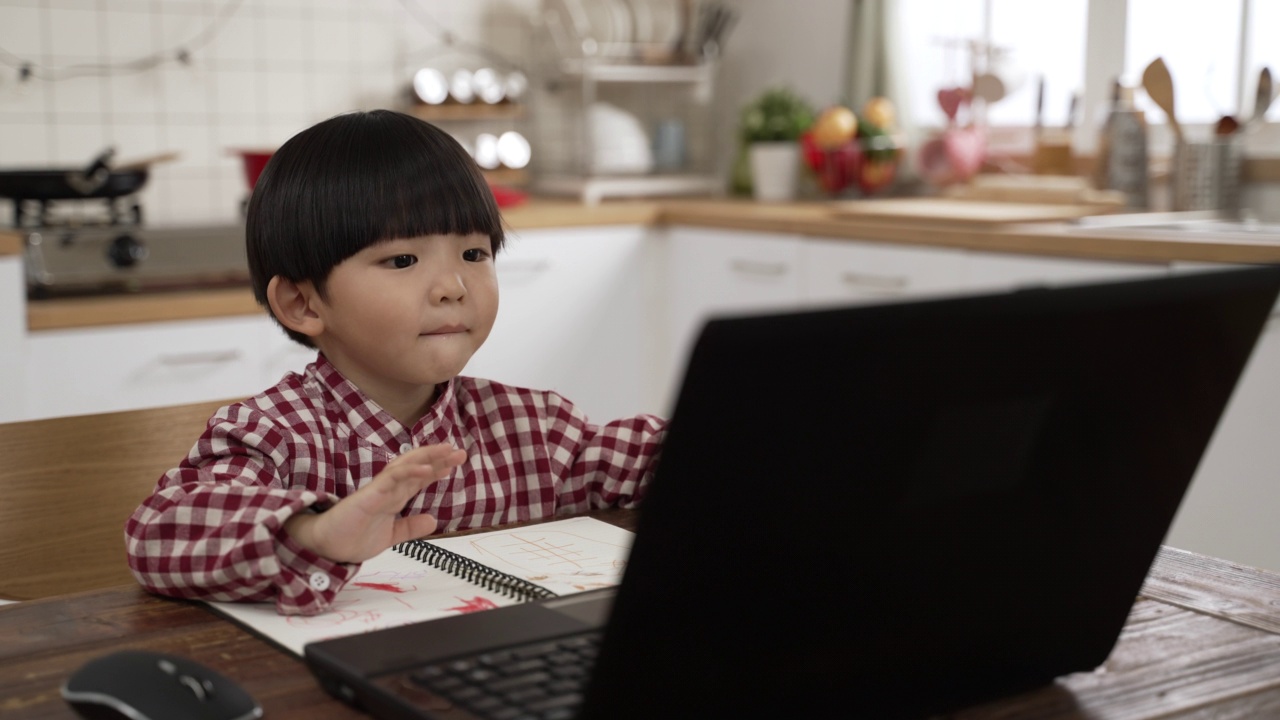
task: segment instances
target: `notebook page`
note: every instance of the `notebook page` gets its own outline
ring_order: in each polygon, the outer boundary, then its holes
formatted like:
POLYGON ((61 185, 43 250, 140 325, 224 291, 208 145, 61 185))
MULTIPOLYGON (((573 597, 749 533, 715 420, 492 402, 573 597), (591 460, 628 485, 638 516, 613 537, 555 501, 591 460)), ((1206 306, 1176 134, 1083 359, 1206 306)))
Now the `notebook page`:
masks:
MULTIPOLYGON (((208 602, 209 606, 278 645, 300 656, 306 643, 514 604, 513 600, 389 549, 364 563, 354 578, 339 592, 329 611, 312 617, 278 615, 274 603, 208 602)), ((435 539, 431 542, 563 595, 619 583, 633 533, 592 518, 574 518, 522 528, 495 531, 454 538, 435 539)))
POLYGON ((495 569, 541 586, 560 596, 620 584, 634 537, 632 532, 590 517, 580 517, 487 533, 429 540, 431 544, 469 558, 495 569))

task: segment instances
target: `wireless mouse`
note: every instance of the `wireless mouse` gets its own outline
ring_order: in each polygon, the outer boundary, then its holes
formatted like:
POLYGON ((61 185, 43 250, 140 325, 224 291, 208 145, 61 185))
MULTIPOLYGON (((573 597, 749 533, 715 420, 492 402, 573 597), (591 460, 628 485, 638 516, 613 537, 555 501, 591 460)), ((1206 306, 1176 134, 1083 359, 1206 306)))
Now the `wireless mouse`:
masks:
POLYGON ((262 708, 250 695, 230 679, 190 659, 152 651, 124 650, 89 661, 71 675, 61 689, 62 696, 82 717, 92 720, 165 720, 177 718, 196 720, 251 720, 262 716, 262 708))

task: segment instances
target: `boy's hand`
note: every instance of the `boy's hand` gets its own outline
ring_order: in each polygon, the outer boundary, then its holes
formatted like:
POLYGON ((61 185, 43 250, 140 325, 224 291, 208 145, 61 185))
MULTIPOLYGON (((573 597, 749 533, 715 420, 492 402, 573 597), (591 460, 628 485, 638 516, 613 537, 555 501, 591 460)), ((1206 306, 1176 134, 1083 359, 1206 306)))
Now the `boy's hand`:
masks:
POLYGON ((285 522, 284 529, 300 545, 334 562, 363 562, 394 544, 429 534, 437 527, 435 516, 427 514, 400 517, 399 513, 410 499, 430 484, 449 477, 453 469, 466 459, 466 452, 447 445, 432 445, 415 449, 391 461, 371 482, 319 514, 297 514, 285 522))

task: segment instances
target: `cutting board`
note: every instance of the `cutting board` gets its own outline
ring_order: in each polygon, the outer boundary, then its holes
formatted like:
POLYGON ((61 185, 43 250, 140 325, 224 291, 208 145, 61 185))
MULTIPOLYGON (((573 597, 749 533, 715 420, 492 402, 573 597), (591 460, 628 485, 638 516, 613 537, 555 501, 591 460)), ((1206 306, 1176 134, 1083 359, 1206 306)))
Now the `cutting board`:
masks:
POLYGON ((1090 215, 1104 214, 1108 209, 1091 204, 1029 203, 931 198, 897 198, 843 201, 833 202, 832 213, 841 218, 926 224, 988 226, 1014 223, 1069 220, 1090 215))

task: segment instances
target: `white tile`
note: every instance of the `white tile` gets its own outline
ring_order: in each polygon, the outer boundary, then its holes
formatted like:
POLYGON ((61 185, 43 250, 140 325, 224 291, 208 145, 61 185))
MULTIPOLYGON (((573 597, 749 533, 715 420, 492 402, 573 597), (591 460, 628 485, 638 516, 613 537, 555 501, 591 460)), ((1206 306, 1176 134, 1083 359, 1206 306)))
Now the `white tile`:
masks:
POLYGON ((208 99, 209 95, 210 73, 197 65, 168 65, 156 70, 160 74, 162 85, 162 106, 165 114, 174 117, 207 116, 210 110, 208 99))
POLYGON ((216 100, 211 112, 222 122, 242 122, 259 117, 263 111, 263 103, 261 99, 265 96, 265 84, 257 72, 251 71, 219 69, 213 72, 216 100))
POLYGON ((0 122, 43 119, 47 105, 51 100, 49 91, 53 84, 35 80, 20 81, 12 77, 5 77, 0 83, 0 122))
POLYGON ((217 15, 206 11, 203 3, 190 0, 167 0, 159 5, 161 11, 156 18, 160 24, 161 48, 167 49, 185 46, 200 33, 217 15))
POLYGON ((266 132, 268 140, 267 147, 278 147, 298 133, 312 124, 306 117, 290 118, 273 118, 269 119, 266 128, 266 132))
POLYGON ((316 72, 309 75, 310 117, 315 120, 326 118, 339 113, 356 109, 356 84, 351 74, 346 72, 316 72))
POLYGON ((296 72, 273 71, 261 74, 259 79, 265 83, 265 111, 274 120, 282 120, 304 118, 307 113, 307 90, 306 85, 307 77, 304 73, 296 72))
POLYGON ((169 146, 165 149, 179 152, 181 156, 175 167, 185 170, 192 168, 204 168, 214 163, 221 152, 221 148, 215 147, 213 129, 206 123, 190 124, 171 122, 165 127, 169 146))
POLYGON ((268 142, 264 128, 256 122, 230 122, 220 121, 217 127, 218 138, 220 143, 226 150, 225 157, 232 158, 238 166, 240 162, 237 155, 230 151, 237 149, 262 149, 275 147, 273 143, 268 142))
POLYGON ((113 115, 125 118, 143 118, 153 120, 163 106, 164 88, 163 77, 160 70, 145 72, 113 75, 108 78, 106 89, 113 115))
POLYGON ((168 195, 166 211, 167 219, 175 223, 204 223, 216 216, 211 200, 213 191, 210 177, 205 171, 183 172, 175 170, 168 179, 168 195))
POLYGON ((52 129, 54 146, 52 159, 53 164, 76 168, 85 167, 109 145, 104 128, 100 124, 86 123, 84 124, 59 124, 52 129))
POLYGON ((263 34, 257 24, 257 20, 242 8, 229 19, 208 47, 208 52, 221 63, 228 62, 252 63, 264 54, 259 46, 263 38, 263 34))
POLYGON ((353 56, 354 33, 350 24, 344 20, 332 19, 316 19, 312 25, 313 50, 312 59, 315 67, 327 69, 345 68, 352 62, 353 56))
POLYGON ((163 148, 161 144, 161 126, 155 122, 132 123, 124 124, 117 121, 107 130, 106 140, 117 148, 119 161, 124 162, 173 150, 166 141, 163 148))
POLYGON ((56 82, 51 89, 52 108, 57 117, 67 114, 83 114, 102 115, 104 108, 103 86, 107 82, 105 78, 97 76, 72 77, 56 82))
POLYGON ((115 60, 131 60, 150 55, 161 49, 156 45, 155 16, 152 12, 122 12, 113 10, 101 14, 106 26, 106 35, 103 56, 115 60))
POLYGON ((248 197, 248 186, 240 164, 228 166, 218 166, 213 177, 213 194, 211 212, 214 220, 224 222, 232 222, 240 218, 241 210, 241 203, 248 197))
POLYGON ((39 59, 45 52, 42 42, 44 35, 40 9, 32 7, 6 7, 0 8, 0 46, 21 58, 34 61, 39 59))
POLYGON ((48 10, 51 44, 49 54, 53 56, 55 65, 62 65, 72 62, 99 62, 101 58, 98 23, 100 14, 87 10, 74 10, 53 8, 48 10))
POLYGON ((267 63, 267 67, 278 67, 299 68, 304 66, 307 60, 303 38, 304 28, 308 25, 295 17, 268 16, 260 20, 265 38, 261 50, 261 58, 267 63))
POLYGON ((39 166, 52 164, 51 129, 43 123, 9 123, 4 126, 4 133, 6 137, 4 164, 8 166, 39 166))

